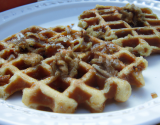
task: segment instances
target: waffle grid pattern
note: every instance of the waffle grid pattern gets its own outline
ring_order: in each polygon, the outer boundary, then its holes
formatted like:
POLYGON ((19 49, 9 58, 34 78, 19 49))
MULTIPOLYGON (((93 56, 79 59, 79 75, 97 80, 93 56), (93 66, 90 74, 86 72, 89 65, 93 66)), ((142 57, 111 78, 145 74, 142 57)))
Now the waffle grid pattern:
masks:
POLYGON ((119 45, 128 49, 129 51, 138 56, 140 55, 143 56, 149 56, 150 54, 159 53, 160 51, 159 45, 160 41, 159 34, 160 25, 160 21, 157 16, 153 13, 151 9, 147 8, 139 8, 133 5, 128 4, 124 7, 108 6, 96 5, 95 9, 88 10, 83 12, 79 17, 79 27, 83 28, 84 29, 91 35, 104 40, 111 41, 119 45), (137 20, 142 17, 142 20, 137 20))
POLYGON ((11 95, 17 91, 23 90, 22 102, 26 105, 33 108, 43 110, 48 110, 50 109, 55 112, 64 113, 74 113, 77 107, 84 107, 92 112, 103 112, 106 100, 113 98, 119 102, 123 102, 127 100, 131 94, 131 88, 130 84, 135 85, 139 87, 144 86, 144 80, 141 73, 147 66, 147 61, 141 57, 136 57, 125 49, 118 46, 113 43, 103 41, 94 37, 90 36, 84 31, 76 31, 71 29, 71 27, 58 26, 53 28, 48 28, 48 29, 36 26, 32 26, 1 41, 1 53, 0 51, 1 58, 0 81, 1 79, 0 94, 1 98, 7 99, 11 95))

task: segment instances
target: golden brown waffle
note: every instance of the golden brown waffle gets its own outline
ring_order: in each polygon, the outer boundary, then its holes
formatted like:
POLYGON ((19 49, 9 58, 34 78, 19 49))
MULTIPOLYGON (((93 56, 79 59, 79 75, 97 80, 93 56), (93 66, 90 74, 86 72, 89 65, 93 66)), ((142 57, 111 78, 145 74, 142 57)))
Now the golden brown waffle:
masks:
POLYGON ((139 8, 134 5, 127 4, 126 6, 122 7, 110 6, 96 5, 95 9, 87 10, 82 13, 79 17, 79 27, 80 27, 86 30, 88 34, 93 36, 104 40, 111 41, 121 46, 126 48, 131 52, 136 55, 148 56, 151 54, 156 53, 160 53, 160 39, 159 35, 160 29, 160 21, 157 16, 153 13, 151 9, 147 8, 139 8))
POLYGON ((24 30, 5 39, 0 42, 0 60, 1 65, 0 72, 0 98, 6 99, 18 90, 23 90, 22 101, 25 105, 35 109, 46 110, 50 109, 54 112, 63 113, 74 113, 77 107, 81 106, 92 112, 102 112, 107 100, 112 98, 119 102, 123 102, 127 101, 131 94, 131 88, 130 84, 139 87, 144 86, 144 80, 141 72, 147 67, 147 61, 141 57, 136 57, 124 48, 110 42, 106 42, 86 34, 86 32, 73 30, 70 27, 58 26, 54 28, 48 28, 48 29, 36 26, 32 26, 24 30))

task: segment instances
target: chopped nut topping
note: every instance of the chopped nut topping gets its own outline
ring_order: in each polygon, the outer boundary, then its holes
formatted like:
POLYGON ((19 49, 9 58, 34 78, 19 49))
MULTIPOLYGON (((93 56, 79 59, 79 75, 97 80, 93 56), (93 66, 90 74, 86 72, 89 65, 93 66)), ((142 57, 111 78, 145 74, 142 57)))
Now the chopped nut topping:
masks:
POLYGON ((115 45, 115 44, 107 42, 103 42, 105 43, 95 44, 92 48, 92 52, 94 52, 98 51, 105 54, 114 54, 114 53, 119 51, 119 50, 115 45))
POLYGON ((59 54, 58 52, 55 56, 55 60, 54 60, 51 65, 52 67, 53 74, 56 76, 66 77, 67 76, 73 77, 77 75, 78 71, 77 72, 79 64, 79 60, 76 54, 74 53, 72 52, 74 51, 68 50, 61 50, 59 54))
POLYGON ((116 65, 116 61, 115 59, 113 63, 113 61, 101 56, 98 57, 100 58, 96 58, 92 59, 90 63, 94 65, 93 66, 98 72, 104 76, 108 77, 115 76, 117 75, 118 71, 115 69, 116 65))
POLYGON ((96 37, 100 39, 104 39, 105 37, 110 35, 110 30, 109 26, 101 25, 99 26, 93 26, 87 29, 86 32, 90 35, 96 37))
POLYGON ((29 65, 34 66, 38 64, 40 64, 43 59, 43 57, 38 54, 33 53, 29 53, 27 54, 23 54, 22 58, 25 64, 29 65))
POLYGON ((10 79, 10 75, 0 75, 0 86, 2 86, 8 83, 9 79, 10 79))
POLYGON ((131 4, 127 4, 127 5, 121 8, 120 9, 119 11, 122 15, 122 20, 126 21, 128 23, 133 25, 134 27, 140 24, 144 24, 145 20, 145 16, 142 12, 140 8, 135 6, 134 4, 130 5, 131 4))

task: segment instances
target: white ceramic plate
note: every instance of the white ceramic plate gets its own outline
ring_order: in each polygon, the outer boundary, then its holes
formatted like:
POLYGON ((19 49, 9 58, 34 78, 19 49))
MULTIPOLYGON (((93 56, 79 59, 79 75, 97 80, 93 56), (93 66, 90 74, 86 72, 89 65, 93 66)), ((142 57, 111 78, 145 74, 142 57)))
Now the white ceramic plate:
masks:
MULTIPOLYGON (((151 97, 151 93, 156 92, 160 97, 160 78, 159 74, 160 70, 160 55, 154 55, 146 58, 149 64, 147 69, 143 73, 146 84, 143 88, 139 88, 133 87, 133 91, 131 96, 127 102, 123 103, 113 103, 106 105, 105 109, 103 113, 96 113, 92 114, 87 111, 83 110, 77 110, 76 114, 63 114, 39 111, 25 107, 21 100, 21 93, 16 93, 7 100, 5 101, 0 99, 0 124, 41 124, 64 125, 96 125, 119 124, 154 124, 160 122, 160 98, 152 99, 151 97)), ((138 0, 130 0, 126 1, 122 0, 60 0, 56 0, 52 1, 47 1, 39 2, 27 5, 13 9, 0 13, 0 38, 1 40, 10 35, 20 31, 21 30, 32 25, 38 25, 44 27, 52 27, 58 25, 69 25, 73 23, 75 24, 73 28, 75 29, 79 29, 77 26, 78 20, 78 16, 85 10, 94 8, 96 4, 116 6, 124 6, 127 2, 133 3, 141 7, 150 7, 153 11, 155 13, 160 16, 159 2, 148 1, 138 0)))

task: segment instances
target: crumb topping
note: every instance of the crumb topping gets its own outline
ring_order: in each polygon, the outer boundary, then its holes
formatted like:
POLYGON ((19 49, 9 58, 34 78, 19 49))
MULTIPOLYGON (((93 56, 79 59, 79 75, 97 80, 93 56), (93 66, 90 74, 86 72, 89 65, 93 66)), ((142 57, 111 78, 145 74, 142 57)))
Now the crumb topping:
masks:
POLYGON ((135 27, 139 25, 144 23, 145 21, 145 16, 142 12, 141 9, 133 4, 132 5, 128 4, 127 5, 119 9, 119 11, 122 15, 122 20, 126 21, 128 23, 133 25, 133 27, 135 27))
POLYGON ((79 60, 77 56, 73 51, 69 50, 61 50, 59 54, 58 52, 55 56, 55 60, 51 63, 53 64, 51 64, 53 73, 55 76, 68 77, 66 76, 72 77, 76 76, 78 73, 78 72, 79 60))

